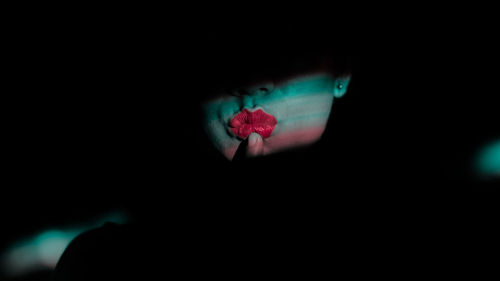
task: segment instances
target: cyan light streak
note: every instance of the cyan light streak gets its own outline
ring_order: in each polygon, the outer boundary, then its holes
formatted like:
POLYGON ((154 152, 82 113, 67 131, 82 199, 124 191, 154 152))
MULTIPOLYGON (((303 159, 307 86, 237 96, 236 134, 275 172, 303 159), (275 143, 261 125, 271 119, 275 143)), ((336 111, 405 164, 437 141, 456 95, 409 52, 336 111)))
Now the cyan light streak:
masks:
MULTIPOLYGON (((297 98, 304 95, 311 95, 328 93, 330 95, 334 96, 335 93, 340 96, 339 90, 334 87, 339 83, 334 80, 328 75, 322 74, 303 77, 288 81, 280 85, 277 85, 271 95, 267 96, 265 95, 253 97, 253 104, 265 104, 280 103, 297 98)), ((232 97, 226 97, 209 102, 204 105, 205 115, 205 120, 209 122, 214 119, 218 119, 223 118, 224 113, 229 112, 235 112, 242 108, 241 102, 238 98, 232 97)), ((342 92, 346 91, 349 80, 344 78, 343 82, 346 86, 343 88, 342 92)))
POLYGON ((112 222, 121 224, 128 222, 128 217, 125 212, 117 211, 102 216, 102 217, 86 222, 60 229, 53 228, 44 230, 32 236, 16 242, 0 255, 0 263, 2 275, 11 277, 18 276, 39 270, 49 270, 55 267, 60 257, 70 242, 81 233, 94 228, 102 226, 106 222, 112 222))

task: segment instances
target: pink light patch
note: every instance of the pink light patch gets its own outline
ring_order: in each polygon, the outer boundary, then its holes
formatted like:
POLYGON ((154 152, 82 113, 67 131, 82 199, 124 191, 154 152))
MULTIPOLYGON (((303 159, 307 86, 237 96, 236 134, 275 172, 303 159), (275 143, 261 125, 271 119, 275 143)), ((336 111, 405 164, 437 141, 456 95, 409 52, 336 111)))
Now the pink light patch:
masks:
POLYGON ((317 126, 319 127, 306 128, 283 133, 275 135, 267 140, 266 141, 264 147, 264 154, 268 154, 284 150, 311 144, 319 140, 325 130, 325 126, 317 126))
MULTIPOLYGON (((324 126, 315 126, 317 127, 307 128, 276 134, 264 140, 263 155, 268 155, 277 152, 298 147, 309 145, 319 140, 324 132, 325 128, 324 126)), ((223 150, 223 154, 230 160, 234 157, 239 145, 227 147, 223 150)))

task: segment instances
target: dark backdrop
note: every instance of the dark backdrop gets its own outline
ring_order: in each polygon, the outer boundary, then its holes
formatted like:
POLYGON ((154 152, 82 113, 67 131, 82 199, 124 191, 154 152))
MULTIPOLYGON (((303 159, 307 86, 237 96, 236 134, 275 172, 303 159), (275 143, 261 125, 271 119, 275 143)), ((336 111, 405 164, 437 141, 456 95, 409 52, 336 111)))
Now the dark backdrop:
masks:
MULTIPOLYGON (((12 214, 2 221, 5 238, 2 246, 18 237, 49 225, 61 225, 114 208, 125 208, 142 215, 149 213, 152 204, 160 206, 172 201, 152 198, 161 191, 174 194, 187 190, 191 194, 207 194, 207 184, 195 185, 197 177, 217 181, 217 168, 209 167, 214 152, 208 148, 198 125, 197 104, 206 85, 216 73, 226 71, 222 64, 207 65, 207 55, 211 62, 217 62, 213 52, 237 43, 230 51, 240 50, 229 59, 234 63, 239 59, 248 61, 248 51, 261 54, 276 53, 286 45, 288 53, 315 54, 312 45, 318 37, 334 54, 352 57, 353 79, 348 94, 335 104, 325 142, 319 147, 336 156, 319 166, 332 173, 323 189, 348 192, 353 191, 383 192, 392 196, 402 191, 424 191, 432 194, 468 191, 492 191, 494 182, 481 182, 471 171, 470 163, 476 148, 484 142, 498 137, 497 111, 490 82, 496 79, 488 70, 478 66, 477 62, 498 61, 495 57, 477 55, 473 57, 442 53, 429 56, 418 52, 395 52, 367 47, 360 51, 346 50, 344 32, 331 32, 325 21, 290 25, 298 28, 298 37, 284 37, 290 41, 274 43, 269 41, 277 33, 263 34, 256 31, 265 29, 266 24, 252 25, 202 24, 177 28, 171 25, 164 31, 152 20, 142 24, 120 25, 112 24, 58 26, 36 35, 29 41, 38 47, 24 50, 28 74, 18 81, 16 92, 19 105, 9 119, 13 129, 6 172, 9 176, 1 212, 12 214), (223 32, 235 34, 220 41, 211 40, 222 26, 228 29, 223 32)), ((274 32, 295 30, 279 21, 273 26, 274 32)), ((296 156, 281 155, 286 160, 296 156)), ((371 37, 359 44, 372 42, 371 37)), ((226 165, 213 158, 218 165, 226 165)))

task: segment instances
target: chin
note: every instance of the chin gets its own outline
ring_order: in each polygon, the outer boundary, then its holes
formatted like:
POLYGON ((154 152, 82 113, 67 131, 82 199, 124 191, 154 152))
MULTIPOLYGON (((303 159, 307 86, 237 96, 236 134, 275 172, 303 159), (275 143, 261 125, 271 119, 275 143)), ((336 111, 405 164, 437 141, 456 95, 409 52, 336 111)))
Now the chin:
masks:
MULTIPOLYGON (((263 140, 263 149, 262 154, 256 156, 265 156, 284 151, 291 150, 308 146, 313 144, 319 141, 324 132, 325 127, 321 126, 321 127, 306 128, 304 129, 292 131, 293 132, 280 133, 273 135, 263 140)), ((227 160, 232 161, 238 149, 241 142, 237 145, 230 146, 224 148, 220 150, 227 160)))

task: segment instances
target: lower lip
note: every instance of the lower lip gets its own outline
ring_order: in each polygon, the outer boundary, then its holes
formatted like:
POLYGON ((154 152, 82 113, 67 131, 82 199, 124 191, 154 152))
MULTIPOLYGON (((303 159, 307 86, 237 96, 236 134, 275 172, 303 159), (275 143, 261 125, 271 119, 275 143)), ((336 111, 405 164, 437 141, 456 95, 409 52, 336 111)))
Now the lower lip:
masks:
POLYGON ((272 115, 266 113, 261 109, 252 112, 247 109, 245 109, 235 116, 230 122, 229 126, 234 135, 238 136, 240 138, 245 139, 253 132, 260 134, 264 139, 269 137, 273 131, 277 123, 276 118, 272 115))

